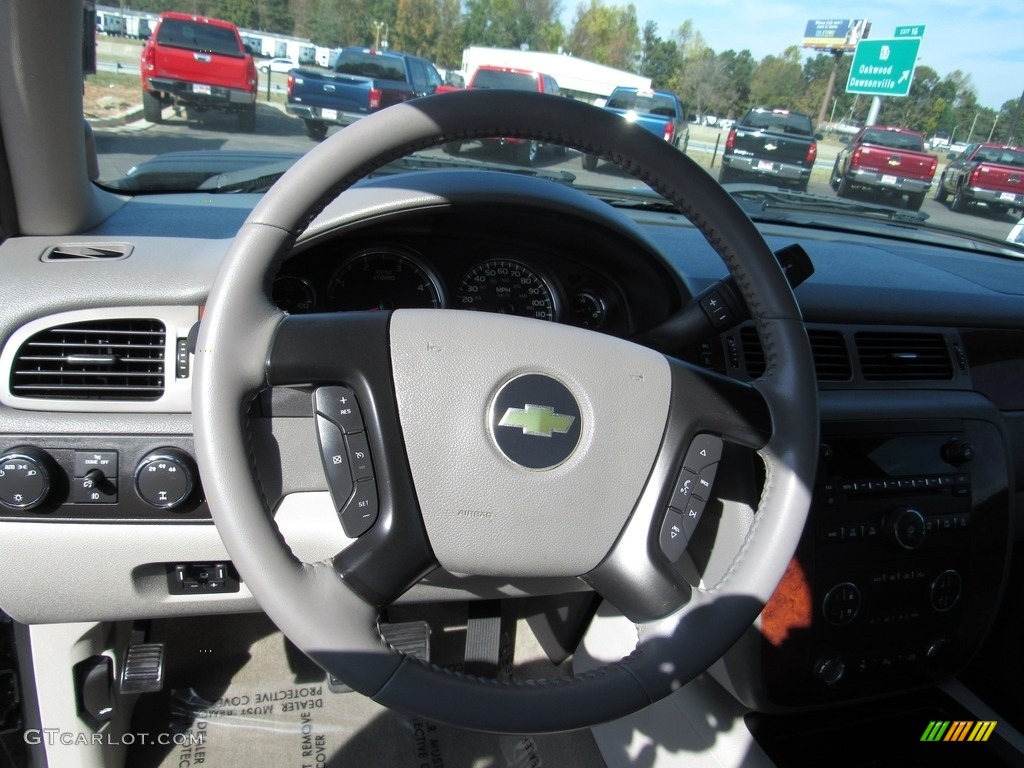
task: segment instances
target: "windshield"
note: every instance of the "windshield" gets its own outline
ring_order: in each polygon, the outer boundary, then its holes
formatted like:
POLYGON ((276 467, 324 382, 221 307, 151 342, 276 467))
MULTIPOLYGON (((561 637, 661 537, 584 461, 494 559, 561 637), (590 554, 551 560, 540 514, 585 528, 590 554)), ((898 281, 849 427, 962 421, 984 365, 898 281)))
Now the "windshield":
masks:
MULTIPOLYGON (((263 192, 301 155, 356 121, 400 101, 466 87, 550 92, 621 112, 674 145, 729 188, 759 186, 791 193, 784 202, 792 222, 803 209, 814 226, 879 229, 879 220, 901 221, 899 237, 929 228, 1006 244, 1024 209, 1024 116, 1020 105, 1024 63, 1010 30, 1024 22, 1024 6, 1007 0, 982 0, 967 17, 939 3, 868 3, 856 10, 861 19, 822 19, 818 4, 804 0, 752 11, 738 0, 706 0, 682 5, 591 0, 583 5, 437 2, 413 12, 397 1, 346 4, 344 14, 327 4, 283 0, 261 3, 219 3, 190 0, 132 0, 122 5, 95 5, 95 71, 85 75, 84 102, 99 156, 99 184, 126 194, 263 192), (913 215, 898 217, 870 214, 878 205, 913 215), (894 153, 856 152, 858 143, 882 146, 894 153)), ((496 136, 491 141, 455 142, 422 150, 391 170, 412 173, 424 168, 465 167, 541 175, 592 193, 617 206, 656 208, 661 200, 645 184, 601 158, 496 136)), ((755 220, 780 206, 777 194, 771 205, 746 207, 755 220)))

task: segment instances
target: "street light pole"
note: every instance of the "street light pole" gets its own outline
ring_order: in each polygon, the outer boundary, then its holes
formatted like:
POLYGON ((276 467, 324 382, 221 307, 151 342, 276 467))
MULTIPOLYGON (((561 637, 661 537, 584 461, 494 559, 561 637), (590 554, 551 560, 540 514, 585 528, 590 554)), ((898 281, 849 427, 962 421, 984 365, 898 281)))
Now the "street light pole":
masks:
POLYGON ((999 117, 999 114, 997 114, 993 123, 992 129, 991 129, 988 137, 988 141, 991 142, 999 117))

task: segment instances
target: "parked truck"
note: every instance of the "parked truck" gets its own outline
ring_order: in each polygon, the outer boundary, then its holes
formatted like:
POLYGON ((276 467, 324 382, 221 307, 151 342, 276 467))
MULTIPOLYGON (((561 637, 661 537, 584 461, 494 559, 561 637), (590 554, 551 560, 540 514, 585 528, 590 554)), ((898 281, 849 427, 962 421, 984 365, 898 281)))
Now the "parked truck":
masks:
POLYGON ((210 110, 224 110, 237 114, 241 131, 255 131, 256 101, 258 82, 256 68, 252 57, 243 44, 236 26, 223 20, 165 11, 160 17, 142 52, 140 64, 144 118, 151 122, 161 123, 163 106, 174 104, 184 105, 192 113, 210 110))
POLYGON ((619 114, 629 121, 637 124, 685 152, 688 146, 689 132, 685 109, 679 98, 673 92, 620 86, 615 88, 606 100, 604 109, 619 114))
POLYGON ((393 104, 436 92, 442 80, 435 66, 427 60, 407 54, 362 48, 343 48, 332 57, 331 71, 327 72, 301 68, 288 73, 286 112, 303 120, 308 137, 318 141, 324 138, 330 125, 348 125, 370 114, 393 104))
MULTIPOLYGON (((556 96, 560 94, 559 86, 552 76, 537 71, 489 65, 479 65, 465 88, 472 90, 511 90, 544 93, 556 96)), ((517 163, 526 166, 536 165, 540 152, 548 146, 538 141, 511 137, 493 137, 480 141, 485 146, 508 147, 517 163)), ((452 141, 444 145, 444 152, 454 155, 461 152, 463 141, 452 141)), ((560 145, 550 145, 555 152, 565 155, 565 147, 560 145)), ((461 90, 456 86, 443 85, 438 91, 461 90)))
POLYGON ((983 203, 997 214, 1005 214, 1011 209, 1024 212, 1024 148, 1005 145, 983 143, 968 146, 964 152, 946 166, 936 186, 935 198, 942 203, 951 195, 950 210, 961 212, 974 203, 983 203))
POLYGON ((817 153, 817 142, 812 130, 811 120, 808 115, 780 108, 754 107, 728 132, 718 181, 723 184, 745 179, 767 182, 779 186, 792 186, 802 191, 806 191, 817 153))
POLYGON ((923 135, 915 131, 892 126, 871 126, 863 128, 838 154, 830 178, 831 185, 839 197, 849 197, 856 188, 869 195, 889 199, 898 199, 905 196, 907 208, 919 211, 929 190, 937 168, 937 158, 925 151, 923 135))

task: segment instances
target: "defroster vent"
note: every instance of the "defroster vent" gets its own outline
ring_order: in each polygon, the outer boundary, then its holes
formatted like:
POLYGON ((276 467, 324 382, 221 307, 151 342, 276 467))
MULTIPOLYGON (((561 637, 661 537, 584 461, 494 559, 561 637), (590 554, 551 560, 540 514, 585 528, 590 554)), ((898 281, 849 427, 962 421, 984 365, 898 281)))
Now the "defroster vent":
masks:
POLYGON ((13 395, 28 398, 77 400, 154 401, 164 394, 166 338, 166 328, 160 320, 127 318, 86 321, 57 326, 35 333, 18 350, 11 373, 10 389, 13 395))

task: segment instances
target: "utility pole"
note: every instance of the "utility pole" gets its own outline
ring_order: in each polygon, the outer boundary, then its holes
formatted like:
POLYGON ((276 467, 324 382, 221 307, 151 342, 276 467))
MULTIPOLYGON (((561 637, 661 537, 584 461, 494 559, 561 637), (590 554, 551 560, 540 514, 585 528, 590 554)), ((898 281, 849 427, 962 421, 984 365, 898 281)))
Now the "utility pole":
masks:
POLYGON ((844 51, 836 49, 831 51, 833 58, 833 65, 831 70, 824 97, 818 115, 815 130, 820 130, 820 126, 825 120, 825 116, 829 102, 832 98, 838 68, 844 51))
POLYGON ((1022 93, 1010 125, 1008 137, 1008 142, 1012 142, 1017 130, 1024 108, 1024 93, 1022 93))

